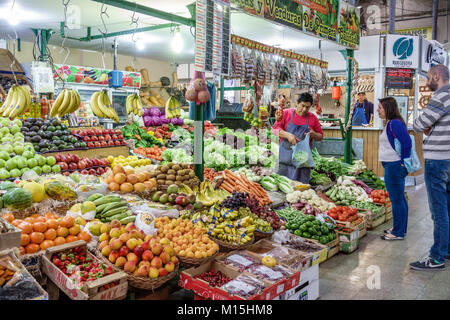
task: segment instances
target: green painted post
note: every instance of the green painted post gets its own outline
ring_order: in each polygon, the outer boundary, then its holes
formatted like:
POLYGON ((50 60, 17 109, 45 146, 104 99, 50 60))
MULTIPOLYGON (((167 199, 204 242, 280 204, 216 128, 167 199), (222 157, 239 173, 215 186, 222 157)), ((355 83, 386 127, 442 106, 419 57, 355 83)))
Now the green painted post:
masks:
POLYGON ((223 105, 224 97, 224 79, 222 75, 220 78, 220 102, 219 106, 221 107, 223 105))
POLYGON ((203 169, 204 165, 203 160, 204 160, 203 153, 203 148, 204 142, 203 144, 204 128, 204 112, 205 103, 195 104, 194 109, 194 157, 193 155, 194 161, 194 171, 199 180, 203 182, 203 169))
MULTIPOLYGON (((348 57, 353 58, 354 54, 354 50, 350 49, 345 49, 347 50, 341 52, 346 60, 346 92, 345 115, 345 123, 347 123, 350 115, 351 103, 352 99, 353 69, 353 61, 348 57)), ((344 155, 344 161, 350 165, 352 161, 352 126, 350 126, 345 136, 344 155)))

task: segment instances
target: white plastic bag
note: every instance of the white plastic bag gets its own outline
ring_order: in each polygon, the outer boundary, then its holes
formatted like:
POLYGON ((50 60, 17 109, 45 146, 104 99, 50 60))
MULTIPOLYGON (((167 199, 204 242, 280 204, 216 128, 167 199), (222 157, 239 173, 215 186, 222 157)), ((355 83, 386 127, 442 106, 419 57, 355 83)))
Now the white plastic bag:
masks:
POLYGON ((158 230, 154 226, 154 216, 149 213, 143 212, 139 212, 136 217, 135 222, 136 227, 139 231, 143 231, 146 235, 151 234, 152 236, 156 236, 158 230), (144 216, 147 215, 153 218, 150 224, 148 224, 144 221, 149 218, 144 216))

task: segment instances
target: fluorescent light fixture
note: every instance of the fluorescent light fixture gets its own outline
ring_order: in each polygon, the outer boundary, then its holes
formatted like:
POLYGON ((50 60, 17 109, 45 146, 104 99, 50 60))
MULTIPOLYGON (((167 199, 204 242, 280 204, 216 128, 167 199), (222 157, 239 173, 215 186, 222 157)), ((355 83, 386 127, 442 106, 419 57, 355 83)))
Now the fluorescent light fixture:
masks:
POLYGON ((32 22, 48 20, 49 17, 45 14, 41 12, 37 13, 23 9, 23 7, 19 7, 16 0, 16 2, 12 8, 12 2, 7 5, 0 6, 0 19, 4 18, 3 19, 7 21, 12 25, 18 25, 19 23, 31 21, 32 22))
POLYGON ((136 46, 137 50, 142 51, 145 49, 145 44, 141 41, 138 40, 136 43, 136 46))
POLYGON ((184 45, 184 41, 182 37, 180 27, 178 26, 175 31, 174 34, 173 38, 171 42, 171 47, 173 52, 174 51, 176 53, 180 53, 183 49, 184 45))

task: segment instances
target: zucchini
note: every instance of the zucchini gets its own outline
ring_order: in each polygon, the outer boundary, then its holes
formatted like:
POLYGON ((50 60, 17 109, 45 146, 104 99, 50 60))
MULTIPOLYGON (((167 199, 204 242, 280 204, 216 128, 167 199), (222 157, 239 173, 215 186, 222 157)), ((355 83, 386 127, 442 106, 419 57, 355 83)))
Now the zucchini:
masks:
POLYGON ((283 192, 287 194, 290 193, 294 192, 294 190, 290 184, 282 182, 278 184, 278 188, 283 192))

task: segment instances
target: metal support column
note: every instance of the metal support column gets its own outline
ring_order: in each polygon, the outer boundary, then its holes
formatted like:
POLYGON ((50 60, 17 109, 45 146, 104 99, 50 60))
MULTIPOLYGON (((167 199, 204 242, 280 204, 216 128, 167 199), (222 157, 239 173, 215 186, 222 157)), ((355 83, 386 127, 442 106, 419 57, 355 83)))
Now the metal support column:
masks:
POLYGON ((220 101, 219 106, 220 108, 223 104, 224 98, 224 80, 223 76, 220 76, 220 101))
POLYGON ((51 37, 52 33, 52 29, 31 29, 35 35, 39 40, 38 44, 40 53, 40 60, 43 61, 47 61, 48 58, 47 49, 48 42, 51 37))
POLYGON ((194 109, 194 153, 193 157, 194 161, 194 171, 199 180, 203 182, 203 169, 204 165, 203 161, 204 159, 203 154, 203 150, 204 142, 203 144, 204 128, 204 111, 205 103, 195 104, 194 109))
MULTIPOLYGON (((345 122, 347 125, 349 117, 351 106, 352 97, 353 73, 353 60, 349 59, 354 57, 354 51, 350 49, 346 49, 346 50, 340 51, 343 55, 346 61, 346 91, 345 114, 345 122)), ((352 160, 352 127, 351 125, 345 135, 344 154, 344 162, 351 164, 352 160)))
MULTIPOLYGON (((432 40, 436 40, 437 32, 437 28, 438 12, 439 0, 433 0, 432 7, 432 40)), ((448 16, 447 19, 448 21, 448 16)))
POLYGON ((396 0, 390 0, 389 15, 389 34, 394 34, 395 32, 395 20, 396 4, 396 0))

